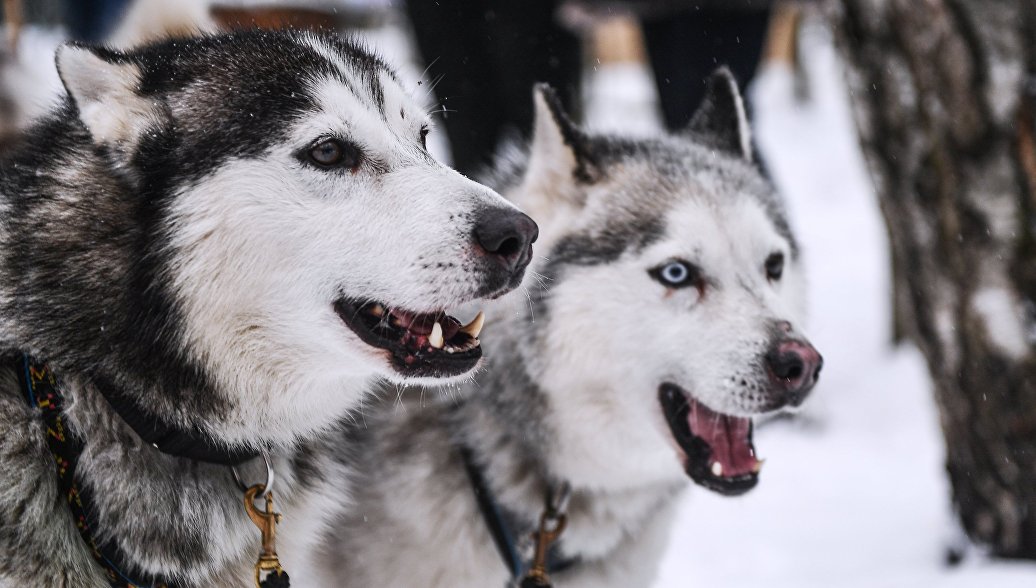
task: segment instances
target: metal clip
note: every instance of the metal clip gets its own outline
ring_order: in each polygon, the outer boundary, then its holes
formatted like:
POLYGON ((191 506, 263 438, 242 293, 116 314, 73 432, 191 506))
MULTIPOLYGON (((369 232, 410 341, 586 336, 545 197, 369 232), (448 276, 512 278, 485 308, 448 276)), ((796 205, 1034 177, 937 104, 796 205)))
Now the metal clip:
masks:
POLYGON ((520 588, 548 588, 552 586, 548 573, 548 559, 550 547, 560 537, 566 526, 567 518, 564 514, 547 512, 542 515, 539 528, 534 535, 536 543, 534 556, 531 567, 521 581, 520 588))
POLYGON ((266 492, 264 484, 258 484, 246 489, 244 497, 244 503, 248 516, 261 532, 262 541, 261 548, 255 568, 255 588, 262 588, 264 575, 287 579, 287 576, 282 567, 277 556, 275 543, 276 533, 276 526, 280 521, 281 515, 273 511, 273 492, 266 492), (255 504, 255 499, 260 496, 265 497, 265 510, 259 510, 255 504))

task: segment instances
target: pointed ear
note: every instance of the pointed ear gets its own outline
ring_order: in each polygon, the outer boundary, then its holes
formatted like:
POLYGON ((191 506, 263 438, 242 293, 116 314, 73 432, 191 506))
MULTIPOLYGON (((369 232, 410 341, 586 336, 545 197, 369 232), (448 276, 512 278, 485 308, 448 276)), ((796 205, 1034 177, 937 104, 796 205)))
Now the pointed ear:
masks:
POLYGON ((537 84, 534 89, 534 126, 526 178, 530 189, 558 196, 571 194, 577 183, 591 183, 599 179, 598 168, 590 153, 588 138, 567 116, 555 91, 548 84, 537 84))
POLYGON ((706 91, 704 99, 692 118, 685 132, 697 139, 717 149, 752 162, 753 155, 750 131, 741 95, 736 81, 729 69, 722 67, 712 73, 706 82, 706 91))
POLYGON ((57 70, 64 86, 77 107, 81 119, 97 143, 106 144, 133 144, 146 129, 160 121, 161 110, 157 103, 140 95, 139 90, 141 75, 140 67, 119 54, 112 51, 73 44, 66 44, 58 48, 56 59, 57 70))

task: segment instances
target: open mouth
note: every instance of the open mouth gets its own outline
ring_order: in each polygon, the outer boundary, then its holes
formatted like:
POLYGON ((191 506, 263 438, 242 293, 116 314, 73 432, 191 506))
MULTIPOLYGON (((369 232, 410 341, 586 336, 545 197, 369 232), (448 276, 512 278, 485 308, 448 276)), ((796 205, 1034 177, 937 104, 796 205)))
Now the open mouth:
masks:
POLYGON ((659 388, 659 397, 666 420, 677 444, 686 455, 685 471, 696 483, 719 493, 732 496, 745 493, 757 484, 762 462, 757 459, 752 440, 753 422, 748 418, 726 415, 713 411, 677 386, 666 383, 659 388))
POLYGON ((393 367, 400 373, 407 376, 440 378, 461 375, 473 369, 482 357, 479 335, 485 322, 482 311, 467 326, 442 311, 430 313, 419 313, 390 308, 378 302, 340 300, 333 306, 343 322, 367 344, 390 352, 393 367))

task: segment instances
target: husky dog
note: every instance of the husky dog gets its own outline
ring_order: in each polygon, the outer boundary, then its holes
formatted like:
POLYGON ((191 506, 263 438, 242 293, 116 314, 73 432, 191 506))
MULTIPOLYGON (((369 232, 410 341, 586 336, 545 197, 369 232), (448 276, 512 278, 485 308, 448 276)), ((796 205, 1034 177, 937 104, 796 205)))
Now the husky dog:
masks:
POLYGON ((567 525, 551 554, 552 579, 561 587, 649 586, 666 542, 677 499, 688 477, 710 489, 733 496, 755 487, 761 464, 752 445, 752 417, 800 404, 817 380, 822 358, 798 330, 804 307, 799 251, 777 194, 753 162, 748 129, 736 83, 725 69, 711 77, 707 98, 684 135, 642 141, 592 135, 572 125, 548 90, 536 91, 536 127, 528 156, 512 160, 496 175, 497 188, 540 221, 542 259, 528 272, 528 296, 497 306, 487 346, 487 370, 460 400, 419 406, 405 395, 375 410, 368 407, 353 433, 355 506, 335 525, 326 560, 341 582, 359 586, 505 586, 525 572, 532 556, 531 537, 557 488, 570 488, 567 525))
POLYGON ((308 561, 325 520, 347 503, 341 443, 334 431, 376 380, 435 384, 465 375, 480 362, 480 344, 444 308, 506 293, 520 282, 536 236, 536 224, 500 196, 436 162, 424 148, 430 121, 386 64, 354 44, 329 35, 247 32, 159 43, 125 53, 73 45, 62 46, 55 59, 68 95, 0 166, 0 532, 0 586, 250 586, 261 540, 227 464, 237 464, 245 486, 269 480, 258 453, 266 452, 275 475, 276 550, 297 587, 317 584, 308 561), (56 387, 66 410, 48 421, 56 387))

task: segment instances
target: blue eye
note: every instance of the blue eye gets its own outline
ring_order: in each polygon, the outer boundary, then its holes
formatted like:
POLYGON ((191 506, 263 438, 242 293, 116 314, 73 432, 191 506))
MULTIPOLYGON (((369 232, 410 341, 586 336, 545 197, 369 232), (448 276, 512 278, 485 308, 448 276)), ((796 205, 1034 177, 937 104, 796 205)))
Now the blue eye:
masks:
POLYGON ((684 287, 698 284, 701 281, 700 276, 700 270, 694 265, 684 261, 678 260, 674 260, 654 269, 650 273, 655 279, 667 287, 676 288, 684 287))

